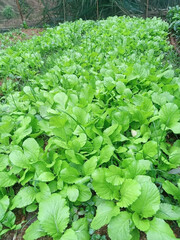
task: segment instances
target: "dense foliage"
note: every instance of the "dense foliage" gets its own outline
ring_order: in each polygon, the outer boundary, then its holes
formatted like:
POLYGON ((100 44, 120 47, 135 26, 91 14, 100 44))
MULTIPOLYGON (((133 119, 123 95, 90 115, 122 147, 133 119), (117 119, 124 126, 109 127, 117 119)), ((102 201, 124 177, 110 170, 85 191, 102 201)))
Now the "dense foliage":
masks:
POLYGON ((108 224, 108 235, 113 240, 140 240, 140 231, 145 232, 148 240, 172 240, 176 238, 168 223, 180 224, 180 181, 178 177, 180 161, 180 142, 179 138, 180 130, 180 88, 179 69, 174 69, 167 59, 167 53, 171 48, 166 41, 168 33, 168 24, 156 18, 146 20, 138 18, 120 17, 114 17, 95 22, 79 20, 73 23, 65 23, 53 29, 48 29, 42 36, 34 37, 30 40, 15 45, 0 52, 0 74, 3 81, 1 88, 0 127, 0 224, 1 236, 11 229, 17 229, 22 226, 15 224, 15 210, 21 208, 26 212, 32 212, 37 213, 37 220, 27 229, 24 239, 31 240, 48 235, 55 239, 68 240, 66 239, 81 240, 94 239, 94 232, 103 226, 108 224))
POLYGON ((170 25, 170 29, 172 30, 176 37, 179 42, 180 40, 180 6, 177 5, 177 6, 170 8, 167 15, 167 19, 170 25))

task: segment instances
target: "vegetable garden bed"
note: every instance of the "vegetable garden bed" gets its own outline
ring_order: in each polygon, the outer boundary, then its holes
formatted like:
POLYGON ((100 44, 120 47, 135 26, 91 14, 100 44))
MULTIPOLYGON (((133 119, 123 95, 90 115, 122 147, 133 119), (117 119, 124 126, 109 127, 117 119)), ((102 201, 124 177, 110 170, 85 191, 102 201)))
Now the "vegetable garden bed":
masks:
POLYGON ((158 18, 148 19, 121 17, 111 17, 106 20, 96 21, 78 21, 71 23, 65 23, 53 29, 48 29, 43 34, 5 49, 0 51, 0 78, 2 82, 1 88, 0 123, 0 226, 2 239, 8 239, 8 236, 22 237, 26 240, 31 240, 43 237, 65 240, 111 239, 116 240, 136 240, 145 238, 149 240, 176 239, 178 231, 173 232, 180 224, 180 182, 178 172, 180 164, 180 87, 179 68, 174 69, 167 57, 172 48, 168 43, 168 24, 158 18), (33 216, 28 221, 25 216, 33 216), (21 233, 27 228, 23 237, 21 233))

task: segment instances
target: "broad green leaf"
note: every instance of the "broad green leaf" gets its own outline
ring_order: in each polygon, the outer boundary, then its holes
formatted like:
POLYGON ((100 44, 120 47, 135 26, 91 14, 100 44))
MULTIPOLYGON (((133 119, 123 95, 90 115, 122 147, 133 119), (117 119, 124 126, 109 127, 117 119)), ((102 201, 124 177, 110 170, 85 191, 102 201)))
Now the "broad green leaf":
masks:
POLYGON ((161 109, 159 113, 160 118, 161 122, 167 126, 169 128, 171 128, 175 126, 179 120, 180 118, 180 113, 178 108, 176 104, 172 103, 168 103, 164 105, 161 109))
POLYGON ((178 206, 173 205, 165 203, 161 203, 160 206, 160 208, 156 214, 156 217, 159 218, 166 220, 180 220, 180 207, 178 206))
POLYGON ((73 240, 71 239, 75 240, 78 240, 77 236, 74 230, 72 229, 67 229, 63 235, 60 239, 61 240, 73 240))
POLYGON ((2 154, 0 154, 0 171, 3 171, 5 168, 6 170, 6 168, 8 165, 8 155, 2 154))
POLYGON ((43 172, 43 174, 42 172, 38 178, 38 181, 47 182, 53 181, 55 177, 51 172, 43 172))
POLYGON ((29 162, 28 160, 21 151, 17 150, 14 150, 14 152, 13 150, 9 156, 10 161, 14 164, 12 165, 14 165, 21 168, 28 168, 29 166, 29 162))
POLYGON ((93 220, 91 224, 91 226, 94 230, 98 230, 99 229, 103 226, 108 224, 110 222, 111 218, 118 215, 120 211, 119 212, 119 208, 112 202, 108 201, 104 201, 97 206, 96 215, 93 220))
POLYGON ((92 174, 96 168, 97 164, 97 158, 98 157, 94 156, 92 157, 84 163, 83 168, 84 175, 88 176, 92 174))
POLYGON ((82 218, 78 220, 73 222, 72 224, 72 228, 75 232, 78 240, 89 240, 90 238, 89 232, 89 228, 88 223, 86 218, 82 218))
POLYGON ((39 203, 44 200, 50 197, 51 196, 51 192, 49 186, 45 183, 41 183, 41 181, 39 184, 40 190, 41 191, 36 194, 36 201, 39 203))
POLYGON ((161 240, 173 240, 178 239, 174 236, 173 232, 169 226, 164 220, 156 218, 154 218, 150 223, 150 227, 146 234, 147 234, 147 240, 156 240, 154 239, 161 240))
POLYGON ((58 194, 53 194, 52 196, 42 202, 40 202, 39 208, 38 219, 44 231, 48 233, 47 234, 51 236, 55 239, 59 239, 65 228, 66 228, 69 221, 69 209, 66 205, 66 203, 64 199, 58 194))
POLYGON ((171 130, 174 132, 172 133, 179 134, 180 134, 180 122, 178 122, 174 125, 173 126, 172 128, 171 126, 171 130))
POLYGON ((77 186, 75 185, 71 185, 73 186, 69 186, 67 190, 67 195, 69 199, 71 202, 75 202, 77 199, 79 195, 79 191, 77 186))
POLYGON ((166 180, 163 184, 162 186, 165 191, 169 194, 171 195, 180 202, 180 189, 170 182, 166 180))
POLYGON ((110 236, 111 240, 130 240, 132 236, 131 237, 130 230, 130 225, 131 217, 129 213, 125 212, 119 212, 121 213, 117 216, 112 218, 108 226, 108 235, 110 236))
POLYGON ((113 146, 107 145, 104 147, 103 147, 100 153, 100 157, 98 161, 98 165, 100 165, 109 161, 113 154, 115 149, 113 146))
POLYGON ((122 176, 122 170, 120 168, 113 165, 111 165, 107 171, 105 173, 106 180, 107 182, 112 184, 115 185, 121 185, 123 183, 124 179, 122 176))
POLYGON ((158 149, 157 142, 153 141, 148 141, 150 142, 145 143, 143 147, 143 151, 144 155, 148 157, 149 155, 149 157, 153 157, 158 153, 158 149))
POLYGON ((133 203, 139 197, 141 193, 141 187, 139 183, 135 180, 130 179, 126 179, 123 183, 120 189, 120 201, 117 203, 119 207, 127 207, 133 203))
POLYGON ((150 225, 150 221, 147 219, 141 219, 139 215, 136 213, 135 212, 132 216, 132 219, 135 225, 139 230, 143 231, 147 231, 149 229, 150 225))
POLYGON ((23 142, 24 154, 27 159, 32 163, 34 163, 38 161, 39 154, 40 150, 40 148, 38 144, 34 138, 29 138, 27 139, 23 142))
POLYGON ((59 92, 61 93, 57 93, 54 97, 54 101, 59 104, 62 109, 65 109, 66 108, 66 104, 68 99, 67 95, 63 92, 59 92))
POLYGON ((18 178, 16 176, 12 175, 11 175, 7 172, 0 172, 0 186, 3 187, 8 187, 12 186, 17 182, 18 178))
POLYGON ((75 115, 78 122, 79 123, 83 125, 84 125, 88 122, 89 116, 88 112, 87 114, 85 110, 79 107, 74 107, 73 110, 74 115, 75 115))
POLYGON ((151 162, 147 160, 133 160, 135 161, 131 161, 131 162, 126 169, 128 170, 125 173, 126 177, 133 178, 139 175, 143 175, 146 174, 147 169, 148 170, 150 170, 151 166, 151 162))
POLYGON ((4 197, 0 199, 0 222, 2 220, 9 206, 10 201, 9 200, 8 196, 6 194, 4 197))
POLYGON ((110 200, 114 199, 118 199, 119 197, 119 188, 118 186, 114 186, 106 181, 105 172, 106 174, 106 169, 100 168, 96 170, 95 171, 92 175, 93 181, 93 186, 95 191, 98 196, 104 199, 110 200))
POLYGON ((11 211, 10 211, 6 212, 6 213, 2 221, 2 224, 7 227, 10 228, 12 228, 14 226, 16 218, 15 214, 11 211))
POLYGON ((27 187, 21 188, 19 192, 17 194, 12 200, 12 204, 11 209, 12 210, 15 208, 22 208, 31 204, 35 200, 36 192, 34 188, 29 186, 27 187))
POLYGON ((79 191, 79 195, 77 200, 81 202, 85 202, 89 200, 90 199, 92 195, 91 191, 86 185, 82 184, 77 184, 78 189, 79 191))
POLYGON ((60 172, 60 176, 64 182, 65 182, 70 184, 75 183, 76 179, 77 180, 79 176, 79 174, 78 170, 74 168, 69 166, 69 167, 64 169, 60 172))
POLYGON ((139 176, 137 179, 137 180, 141 186, 141 194, 138 198, 131 206, 132 210, 142 217, 146 218, 151 217, 157 212, 160 206, 160 195, 158 189, 154 183, 152 183, 150 178, 145 176, 139 176))
POLYGON ((30 225, 26 231, 24 237, 23 235, 24 240, 35 240, 41 237, 46 236, 46 232, 44 231, 43 230, 41 226, 39 221, 37 219, 35 222, 30 225))

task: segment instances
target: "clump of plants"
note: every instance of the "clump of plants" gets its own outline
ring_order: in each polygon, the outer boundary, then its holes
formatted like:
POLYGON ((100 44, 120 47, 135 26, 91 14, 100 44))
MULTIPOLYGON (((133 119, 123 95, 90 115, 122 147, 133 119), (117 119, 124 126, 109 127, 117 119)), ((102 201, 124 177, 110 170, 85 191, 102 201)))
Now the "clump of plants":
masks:
POLYGON ((13 10, 12 6, 8 5, 7 4, 4 8, 2 13, 3 15, 6 19, 10 19, 14 18, 15 14, 14 10, 13 10))
POLYGON ((167 42, 168 24, 160 19, 148 19, 124 17, 111 17, 106 20, 66 22, 31 39, 0 51, 0 80, 2 78, 0 116, 0 235, 4 236, 8 231, 23 228, 24 222, 17 223, 16 218, 17 209, 22 209, 24 213, 34 214, 36 220, 26 229, 24 240, 34 240, 44 236, 49 236, 56 240, 87 240, 91 239, 132 240, 139 240, 141 231, 146 235, 148 240, 166 239, 175 240, 174 227, 180 226, 180 181, 179 177, 180 155, 180 98, 178 69, 174 69, 166 60, 167 53, 171 48, 167 42), (107 231, 102 233, 102 228, 107 231))
POLYGON ((167 15, 167 19, 170 25, 170 28, 173 33, 177 39, 179 43, 180 41, 180 6, 176 5, 178 6, 172 7, 170 7, 168 12, 167 15))

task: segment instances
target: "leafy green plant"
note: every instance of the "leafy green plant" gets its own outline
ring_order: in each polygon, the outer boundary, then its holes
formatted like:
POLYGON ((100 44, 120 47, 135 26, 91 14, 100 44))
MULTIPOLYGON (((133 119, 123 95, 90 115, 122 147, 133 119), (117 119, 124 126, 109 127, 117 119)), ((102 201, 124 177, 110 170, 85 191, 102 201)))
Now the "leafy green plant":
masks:
POLYGON ((170 25, 170 28, 174 33, 178 40, 179 42, 180 38, 180 6, 177 5, 177 6, 169 8, 169 10, 167 14, 167 19, 170 25))
POLYGON ((1 89, 0 122, 0 177, 1 235, 15 227, 13 223, 10 227, 5 224, 6 214, 11 215, 17 209, 23 209, 24 213, 33 212, 38 216, 28 228, 24 236, 25 240, 37 239, 43 236, 50 236, 54 239, 70 239, 81 240, 109 238, 115 240, 121 236, 121 240, 140 239, 140 231, 144 232, 149 240, 160 239, 177 239, 168 223, 173 221, 177 226, 180 222, 179 211, 179 187, 180 183, 177 172, 179 167, 180 145, 179 137, 180 131, 180 111, 179 70, 172 67, 167 60, 166 56, 171 47, 167 43, 168 29, 168 24, 159 18, 148 19, 124 17, 111 17, 106 20, 66 22, 54 28, 49 28, 41 35, 24 42, 18 42, 11 47, 0 51, 0 77, 3 81, 1 89), (99 230, 103 227, 107 228, 106 236, 99 230), (170 134, 173 138, 169 141, 170 134))
POLYGON ((8 5, 7 4, 4 8, 2 13, 5 18, 8 19, 12 19, 15 15, 15 13, 12 7, 8 5))

